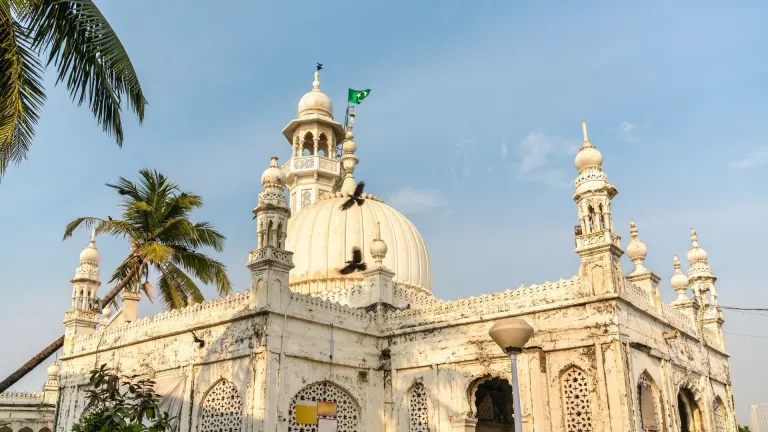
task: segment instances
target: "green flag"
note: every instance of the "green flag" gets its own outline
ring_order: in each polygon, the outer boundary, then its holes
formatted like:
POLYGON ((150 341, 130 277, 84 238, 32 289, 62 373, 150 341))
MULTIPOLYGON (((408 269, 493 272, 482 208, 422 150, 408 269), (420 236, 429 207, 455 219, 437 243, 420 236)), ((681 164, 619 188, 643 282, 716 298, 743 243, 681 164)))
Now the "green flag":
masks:
POLYGON ((350 88, 348 92, 348 103, 353 104, 360 104, 369 94, 371 90, 370 89, 360 90, 356 90, 350 88))

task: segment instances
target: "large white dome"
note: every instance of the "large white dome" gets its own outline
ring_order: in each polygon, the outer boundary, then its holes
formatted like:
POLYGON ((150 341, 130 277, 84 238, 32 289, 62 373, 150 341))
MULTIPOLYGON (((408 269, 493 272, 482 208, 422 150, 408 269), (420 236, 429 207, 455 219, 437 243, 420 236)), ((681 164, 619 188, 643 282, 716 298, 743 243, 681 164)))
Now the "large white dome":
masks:
POLYGON ((293 290, 303 293, 313 293, 359 285, 364 276, 359 272, 344 276, 337 273, 351 257, 351 249, 356 246, 362 250, 365 262, 371 267, 374 262, 369 249, 380 225, 382 239, 389 248, 382 264, 395 272, 395 284, 431 293, 431 269, 429 257, 425 244, 415 226, 401 213, 376 199, 365 199, 364 204, 345 211, 340 210, 340 206, 347 198, 334 197, 323 199, 293 215, 289 221, 286 249, 292 251, 295 268, 291 271, 289 284, 293 290))

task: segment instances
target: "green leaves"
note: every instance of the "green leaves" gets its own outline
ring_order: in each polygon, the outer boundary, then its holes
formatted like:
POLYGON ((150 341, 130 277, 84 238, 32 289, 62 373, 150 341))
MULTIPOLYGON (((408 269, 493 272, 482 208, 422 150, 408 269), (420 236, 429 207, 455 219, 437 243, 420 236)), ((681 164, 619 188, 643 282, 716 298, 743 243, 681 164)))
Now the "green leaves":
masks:
POLYGON ((117 375, 110 373, 105 364, 96 369, 92 370, 89 382, 90 388, 85 391, 88 402, 83 419, 72 427, 73 432, 101 432, 105 431, 126 432, 165 432, 171 429, 171 419, 167 413, 160 410, 159 405, 159 395, 154 392, 155 381, 145 379, 134 382, 127 381, 121 382, 117 375))
POLYGON ((41 109, 45 99, 45 93, 41 82, 43 70, 42 65, 32 49, 33 41, 29 34, 28 29, 15 20, 14 16, 26 16, 25 9, 20 9, 17 2, 6 1, 0 1, 0 179, 11 162, 17 164, 26 158, 34 136, 34 128, 38 121, 41 109))
POLYGON ((217 251, 223 250, 225 237, 215 229, 210 222, 192 222, 189 218, 192 212, 202 206, 203 200, 199 195, 183 190, 158 171, 144 169, 139 172, 139 180, 135 183, 121 176, 115 184, 106 184, 123 198, 121 205, 123 212, 121 219, 106 220, 93 217, 77 218, 65 227, 64 238, 69 238, 78 227, 95 228, 97 234, 103 233, 128 240, 132 251, 113 273, 111 282, 121 283, 130 277, 128 286, 144 290, 151 300, 151 284, 147 283, 152 271, 158 276, 157 291, 168 308, 179 308, 194 302, 203 302, 203 296, 193 278, 216 287, 219 294, 224 295, 231 293, 231 282, 227 275, 225 265, 199 251, 203 248, 209 247, 217 251))
POLYGON ((58 70, 57 83, 64 82, 73 100, 80 106, 86 101, 98 123, 109 136, 113 136, 120 147, 124 140, 121 112, 126 104, 142 124, 147 104, 136 73, 124 47, 107 20, 91 0, 2 0, 0 4, 0 179, 11 162, 17 164, 26 159, 45 98, 45 92, 41 82, 43 67, 38 55, 47 57, 46 66, 53 64, 58 70))

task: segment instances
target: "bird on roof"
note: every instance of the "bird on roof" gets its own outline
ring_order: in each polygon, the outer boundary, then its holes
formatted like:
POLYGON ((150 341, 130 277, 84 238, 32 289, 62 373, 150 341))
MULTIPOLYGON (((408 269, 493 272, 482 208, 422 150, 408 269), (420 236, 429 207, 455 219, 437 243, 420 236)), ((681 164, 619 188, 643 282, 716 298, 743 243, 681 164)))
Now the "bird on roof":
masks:
POLYGON ((347 210, 356 204, 361 207, 364 203, 364 199, 361 197, 366 183, 362 181, 357 184, 353 194, 339 207, 343 211, 347 210))
POLYGON ((364 271, 367 269, 367 265, 362 261, 362 253, 360 248, 354 247, 352 250, 352 259, 346 262, 347 265, 343 268, 339 270, 339 274, 345 275, 350 274, 356 271, 364 271))

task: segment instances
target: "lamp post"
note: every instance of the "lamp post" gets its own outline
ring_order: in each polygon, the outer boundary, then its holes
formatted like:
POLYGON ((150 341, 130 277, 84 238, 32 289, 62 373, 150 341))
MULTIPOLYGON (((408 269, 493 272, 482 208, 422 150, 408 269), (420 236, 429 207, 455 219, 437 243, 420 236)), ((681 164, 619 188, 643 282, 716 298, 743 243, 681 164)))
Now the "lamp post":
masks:
POLYGON ((511 363, 511 372, 513 395, 514 423, 514 432, 522 432, 522 426, 520 400, 519 393, 519 384, 517 368, 517 355, 522 352, 522 349, 533 334, 534 330, 527 322, 519 318, 510 318, 497 321, 489 331, 489 335, 500 348, 510 357, 511 363))

